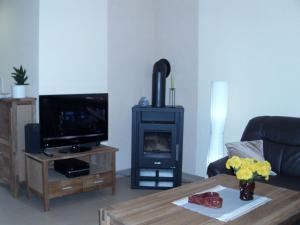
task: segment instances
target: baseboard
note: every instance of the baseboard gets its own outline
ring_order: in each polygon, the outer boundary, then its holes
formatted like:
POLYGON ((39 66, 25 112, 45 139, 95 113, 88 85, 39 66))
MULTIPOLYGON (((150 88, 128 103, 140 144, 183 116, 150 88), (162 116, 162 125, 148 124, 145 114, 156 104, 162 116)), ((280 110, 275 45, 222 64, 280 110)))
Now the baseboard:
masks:
POLYGON ((131 173, 131 169, 123 169, 125 170, 120 170, 116 171, 116 175, 117 179, 119 177, 130 177, 131 173))
MULTIPOLYGON (((182 182, 185 183, 193 182, 195 181, 204 179, 203 177, 191 174, 185 173, 183 171, 182 176, 182 182)), ((131 173, 131 169, 123 169, 125 170, 120 170, 116 172, 116 176, 117 178, 122 177, 130 177, 131 173)))
POLYGON ((203 177, 196 175, 185 173, 183 171, 182 176, 182 182, 184 183, 188 183, 193 182, 204 179, 203 177))

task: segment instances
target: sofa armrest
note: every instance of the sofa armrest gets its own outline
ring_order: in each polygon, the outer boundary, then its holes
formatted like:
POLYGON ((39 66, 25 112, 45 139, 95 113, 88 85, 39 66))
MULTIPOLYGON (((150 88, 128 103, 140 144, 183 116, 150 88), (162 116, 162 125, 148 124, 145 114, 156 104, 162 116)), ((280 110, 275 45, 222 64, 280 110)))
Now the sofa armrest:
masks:
POLYGON ((222 158, 209 164, 208 168, 207 169, 207 173, 208 177, 210 177, 215 176, 219 174, 223 174, 234 175, 233 171, 231 170, 226 169, 226 162, 228 158, 229 157, 226 157, 222 158))

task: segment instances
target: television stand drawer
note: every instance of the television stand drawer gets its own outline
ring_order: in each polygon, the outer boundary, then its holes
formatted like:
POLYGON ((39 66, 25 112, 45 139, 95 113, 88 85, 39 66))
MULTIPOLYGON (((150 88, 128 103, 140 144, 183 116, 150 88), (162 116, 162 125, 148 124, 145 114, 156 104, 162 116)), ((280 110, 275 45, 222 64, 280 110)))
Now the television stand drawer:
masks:
POLYGON ((77 179, 72 179, 54 182, 49 183, 49 192, 50 198, 63 197, 61 196, 69 195, 82 192, 83 190, 83 183, 80 179, 76 178, 77 179))
POLYGON ((89 191, 93 190, 107 186, 111 185, 112 183, 113 178, 112 177, 112 173, 110 172, 105 172, 107 173, 102 173, 88 176, 87 179, 85 179, 83 186, 84 187, 84 191, 89 191))

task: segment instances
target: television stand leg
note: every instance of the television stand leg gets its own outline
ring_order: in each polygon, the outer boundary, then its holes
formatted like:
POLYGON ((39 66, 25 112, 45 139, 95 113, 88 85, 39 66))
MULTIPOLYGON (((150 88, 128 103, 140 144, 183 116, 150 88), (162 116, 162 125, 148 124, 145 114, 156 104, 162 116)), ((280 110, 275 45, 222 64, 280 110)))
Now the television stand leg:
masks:
POLYGON ((49 211, 49 190, 48 185, 49 187, 48 182, 48 161, 44 161, 43 163, 42 161, 42 172, 43 186, 42 184, 43 192, 43 199, 44 207, 44 211, 49 211))
POLYGON ((43 201, 44 207, 44 211, 46 211, 44 212, 49 211, 49 199, 48 198, 44 198, 44 203, 43 201))

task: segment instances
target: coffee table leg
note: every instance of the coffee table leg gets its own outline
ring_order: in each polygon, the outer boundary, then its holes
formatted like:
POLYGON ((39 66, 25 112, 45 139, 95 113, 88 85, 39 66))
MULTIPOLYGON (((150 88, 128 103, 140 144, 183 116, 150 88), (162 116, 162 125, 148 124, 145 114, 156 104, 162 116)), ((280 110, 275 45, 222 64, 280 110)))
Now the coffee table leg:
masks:
POLYGON ((98 211, 99 215, 99 225, 110 225, 112 224, 110 220, 110 218, 107 214, 106 209, 100 209, 99 213, 98 211))

